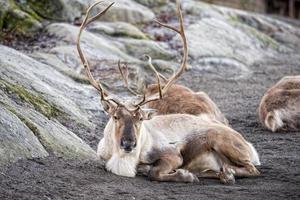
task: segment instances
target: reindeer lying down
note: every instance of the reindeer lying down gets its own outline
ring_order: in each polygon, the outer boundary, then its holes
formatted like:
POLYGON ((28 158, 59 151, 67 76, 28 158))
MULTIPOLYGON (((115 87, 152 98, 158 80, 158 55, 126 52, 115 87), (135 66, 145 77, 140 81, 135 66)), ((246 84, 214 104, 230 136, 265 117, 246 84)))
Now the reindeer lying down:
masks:
POLYGON ((151 114, 141 109, 130 111, 126 107, 109 103, 106 107, 108 112, 111 117, 104 131, 104 137, 100 142, 98 146, 97 152, 100 157, 107 161, 106 166, 107 170, 118 175, 132 177, 136 176, 136 170, 139 165, 139 171, 148 175, 151 180, 166 181, 194 182, 198 181, 197 176, 202 177, 214 177, 218 178, 225 183, 230 183, 234 182, 234 176, 255 176, 260 174, 254 165, 260 165, 259 157, 253 146, 242 137, 239 133, 217 121, 213 121, 205 115, 196 116, 185 114, 175 114, 155 116, 149 121, 151 114))
POLYGON ((287 76, 282 78, 279 82, 269 89, 262 99, 259 108, 259 116, 261 121, 266 127, 274 132, 278 130, 284 129, 291 130, 300 130, 300 75, 298 76, 287 76))
POLYGON ((138 171, 147 175, 151 180, 164 181, 193 182, 197 182, 199 177, 213 177, 218 178, 224 183, 233 183, 236 176, 255 176, 260 174, 255 166, 260 164, 259 158, 257 153, 253 146, 243 138, 240 134, 211 116, 211 114, 201 114, 197 116, 186 114, 173 114, 154 116, 153 118, 154 111, 145 107, 151 103, 162 100, 165 95, 185 69, 187 60, 187 44, 184 32, 182 12, 181 12, 179 3, 177 0, 177 10, 180 21, 180 30, 165 24, 159 23, 163 26, 175 31, 180 34, 184 44, 184 57, 181 65, 178 71, 162 86, 159 80, 159 75, 155 69, 158 81, 157 88, 157 93, 146 95, 138 102, 132 101, 125 103, 110 97, 109 93, 103 88, 101 83, 96 82, 91 74, 89 64, 80 47, 80 36, 85 26, 104 14, 114 3, 110 4, 104 11, 89 19, 89 14, 92 8, 101 2, 94 3, 88 10, 86 17, 81 26, 78 37, 77 48, 89 79, 92 85, 99 91, 102 105, 105 111, 109 114, 110 118, 104 130, 104 136, 99 143, 97 151, 98 155, 106 161, 106 168, 113 173, 123 176, 134 177, 138 171))

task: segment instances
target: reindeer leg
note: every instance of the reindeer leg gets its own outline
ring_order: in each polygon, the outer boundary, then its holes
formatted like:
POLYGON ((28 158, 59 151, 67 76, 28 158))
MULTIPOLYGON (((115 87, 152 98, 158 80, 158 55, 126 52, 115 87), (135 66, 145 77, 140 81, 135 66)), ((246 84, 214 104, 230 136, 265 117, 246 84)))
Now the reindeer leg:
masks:
POLYGON ((161 154, 159 158, 155 163, 155 164, 150 170, 148 176, 151 180, 159 181, 174 182, 197 182, 199 181, 197 177, 192 173, 187 170, 183 169, 177 169, 182 165, 183 161, 182 157, 178 151, 174 149, 170 151, 170 150, 161 153, 161 154))
POLYGON ((250 177, 257 176, 257 175, 250 172, 247 168, 243 167, 230 166, 231 169, 235 171, 234 172, 235 176, 240 177, 250 177))
POLYGON ((137 173, 141 175, 148 176, 148 175, 150 171, 152 166, 149 164, 139 164, 137 168, 137 173))
POLYGON ((211 170, 206 171, 197 173, 196 176, 199 178, 213 178, 220 179, 221 182, 225 184, 233 184, 235 183, 235 179, 234 174, 235 176, 235 172, 232 168, 225 166, 227 165, 223 165, 223 167, 221 167, 219 172, 218 172, 211 170))

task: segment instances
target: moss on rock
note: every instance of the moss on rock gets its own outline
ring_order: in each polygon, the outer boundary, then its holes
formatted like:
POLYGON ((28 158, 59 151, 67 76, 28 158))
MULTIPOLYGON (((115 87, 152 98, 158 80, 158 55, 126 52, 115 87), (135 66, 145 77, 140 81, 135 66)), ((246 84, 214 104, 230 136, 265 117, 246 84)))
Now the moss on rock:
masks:
POLYGON ((42 97, 37 96, 28 91, 24 88, 21 86, 13 85, 6 82, 2 80, 0 80, 0 83, 4 85, 5 85, 7 91, 16 94, 24 101, 30 104, 38 111, 47 117, 47 118, 58 117, 58 116, 63 114, 63 112, 59 110, 59 109, 45 101, 42 97))
POLYGON ((266 34, 258 30, 257 29, 242 22, 238 16, 230 16, 229 21, 233 26, 241 30, 255 38, 263 44, 264 46, 273 48, 274 49, 278 49, 279 47, 279 46, 278 42, 266 34))
POLYGON ((150 7, 156 7, 165 5, 170 1, 168 0, 134 0, 137 2, 145 6, 150 7))
POLYGON ((13 0, 9 0, 4 2, 0 2, 0 29, 5 30, 9 32, 13 32, 16 35, 33 36, 42 26, 40 22, 41 19, 31 8, 24 4, 21 6, 18 4, 13 0))
POLYGON ((61 18, 61 14, 63 10, 63 6, 61 3, 61 1, 56 0, 52 1, 46 0, 27 0, 30 7, 31 8, 40 16, 47 19, 59 19, 61 18))

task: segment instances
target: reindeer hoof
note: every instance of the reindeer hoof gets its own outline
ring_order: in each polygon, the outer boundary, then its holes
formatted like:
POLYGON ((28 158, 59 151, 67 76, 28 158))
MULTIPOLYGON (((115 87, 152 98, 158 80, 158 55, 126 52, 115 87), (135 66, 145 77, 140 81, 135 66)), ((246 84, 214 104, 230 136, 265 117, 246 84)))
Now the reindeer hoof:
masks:
POLYGON ((182 181, 185 182, 191 183, 194 182, 199 182, 199 180, 197 176, 187 170, 182 169, 178 169, 177 168, 176 173, 178 173, 178 175, 180 175, 182 181))
POLYGON ((233 169, 225 167, 224 165, 220 170, 220 173, 219 171, 218 175, 222 183, 231 185, 234 184, 235 184, 235 176, 234 178, 235 171, 233 169))
POLYGON ((260 173, 255 166, 251 166, 247 167, 247 168, 250 174, 254 175, 255 176, 261 175, 260 174, 260 173))
POLYGON ((260 173, 255 167, 249 172, 252 174, 256 176, 260 175, 260 173))

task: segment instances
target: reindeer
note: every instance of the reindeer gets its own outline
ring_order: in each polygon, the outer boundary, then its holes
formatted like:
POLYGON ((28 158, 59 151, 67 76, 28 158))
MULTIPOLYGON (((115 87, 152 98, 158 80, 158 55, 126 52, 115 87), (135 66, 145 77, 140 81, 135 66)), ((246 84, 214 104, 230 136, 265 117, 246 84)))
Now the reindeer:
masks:
POLYGON ((171 114, 154 116, 155 111, 144 106, 150 103, 161 100, 174 83, 183 72, 186 66, 187 48, 183 23, 183 18, 180 7, 179 1, 177 1, 177 12, 179 17, 180 25, 179 29, 159 22, 160 25, 175 31, 179 33, 184 43, 184 54, 185 56, 178 71, 166 81, 164 85, 160 84, 158 73, 156 73, 158 80, 157 88, 158 92, 153 95, 148 96, 144 95, 142 99, 138 101, 132 100, 125 102, 121 102, 108 93, 100 82, 96 82, 90 71, 89 63, 82 51, 80 45, 80 37, 83 30, 88 24, 104 14, 113 4, 111 4, 101 12, 94 16, 89 18, 89 14, 92 8, 101 2, 97 2, 90 7, 82 24, 78 35, 77 48, 88 77, 92 85, 99 91, 101 102, 105 111, 110 117, 104 131, 104 136, 100 141, 98 146, 97 153, 100 157, 106 161, 106 169, 117 175, 133 177, 139 172, 148 176, 150 180, 163 181, 188 182, 197 182, 199 177, 213 177, 218 178, 224 183, 233 183, 235 179, 234 176, 257 176, 259 173, 255 166, 260 164, 258 155, 254 147, 248 142, 237 132, 206 114, 202 114, 197 116, 188 114, 171 114))
MULTIPOLYGON (((218 107, 210 98, 205 92, 195 92, 188 88, 182 85, 172 84, 165 94, 163 98, 156 101, 152 101, 146 104, 145 107, 155 109, 157 115, 176 114, 176 113, 189 114, 195 115, 206 114, 212 118, 219 121, 225 125, 229 126, 228 120, 224 116, 218 107)), ((140 94, 136 91, 132 90, 129 86, 128 82, 128 68, 125 63, 122 67, 119 60, 118 64, 119 70, 125 85, 129 92, 135 95, 139 96, 140 94), (125 71, 121 69, 125 67, 125 71)), ((145 96, 152 96, 158 93, 159 89, 158 84, 152 84, 148 86, 144 92, 145 96)), ((151 57, 146 55, 148 58, 149 65, 152 70, 155 74, 158 82, 160 84, 162 78, 166 83, 167 79, 163 75, 158 72, 152 64, 151 57)), ((188 56, 184 56, 183 62, 186 62, 188 56)), ((186 42, 185 37, 182 41, 186 42)))
POLYGON ((288 76, 284 77, 277 83, 267 91, 263 97, 259 106, 259 115, 261 123, 273 132, 283 129, 292 130, 300 130, 300 75, 296 76, 288 76))

